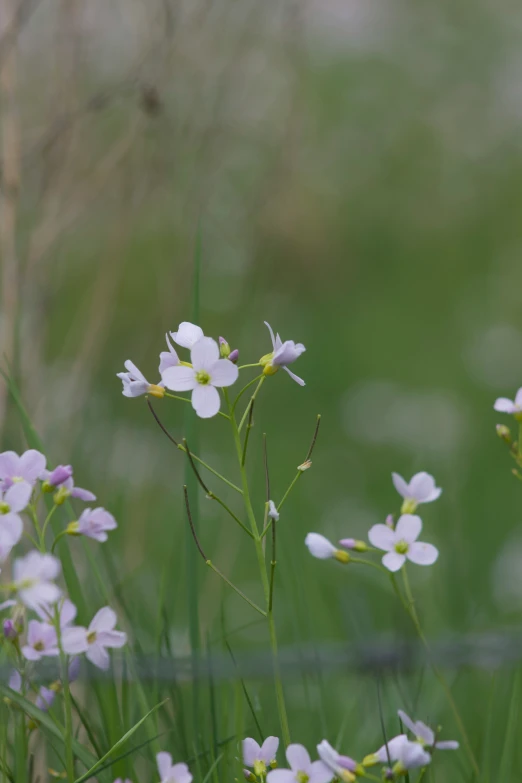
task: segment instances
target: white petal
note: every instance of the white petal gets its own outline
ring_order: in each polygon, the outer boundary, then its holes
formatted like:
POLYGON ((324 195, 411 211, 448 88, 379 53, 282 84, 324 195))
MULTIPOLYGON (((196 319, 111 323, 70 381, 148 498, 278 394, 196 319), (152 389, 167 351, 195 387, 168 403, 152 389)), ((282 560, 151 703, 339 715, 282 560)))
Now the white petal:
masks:
POLYGON ((301 386, 305 386, 306 385, 304 380, 291 371, 288 367, 284 366, 283 369, 288 373, 291 378, 301 386))
POLYGON ((420 737, 428 746, 432 746, 434 742, 435 738, 434 732, 431 728, 421 721, 415 721, 415 731, 416 737, 420 737))
POLYGON ((416 515, 406 514, 402 514, 397 523, 395 531, 395 541, 404 541, 410 544, 416 541, 422 529, 422 521, 420 517, 416 515))
POLYGON ((23 532, 23 523, 21 517, 17 514, 13 513, 9 513, 4 515, 0 515, 0 544, 4 546, 8 546, 12 547, 19 542, 23 532))
POLYGON ((505 413, 512 414, 516 412, 516 407, 513 401, 506 398, 498 398, 494 404, 494 410, 505 413))
POLYGON ((193 367, 196 372, 201 370, 209 372, 213 366, 217 363, 220 358, 219 346, 213 338, 207 337, 203 337, 193 346, 191 353, 191 359, 193 367))
POLYGON ((165 752, 161 752, 156 755, 156 759, 159 775, 162 781, 166 780, 170 773, 172 766, 172 757, 170 753, 165 752))
POLYGON ((459 743, 456 741, 441 741, 435 743, 435 748, 442 750, 457 750, 459 747, 459 743))
POLYGON ((170 782, 174 783, 191 783, 193 777, 188 768, 187 764, 183 763, 179 763, 172 766, 170 782))
POLYGON ((259 758, 267 764, 267 765, 276 758, 276 756, 279 744, 279 738, 272 736, 268 736, 265 740, 260 750, 260 754, 259 758))
POLYGON ((20 474, 27 482, 35 482, 40 476, 45 469, 46 465, 46 457, 38 451, 34 449, 30 449, 22 454, 20 460, 20 474))
POLYGON ((301 771, 308 774, 311 767, 311 762, 309 754, 305 747, 299 744, 290 744, 286 750, 286 756, 292 770, 295 771, 301 771))
POLYGON ((406 560, 405 555, 400 554, 396 552, 389 552, 382 558, 382 562, 385 567, 392 572, 396 572, 402 567, 406 560))
POLYGON ((337 549, 328 539, 321 535, 316 533, 308 533, 305 539, 305 543, 312 555, 317 558, 322 559, 327 559, 333 557, 337 549))
POLYGON ((409 486, 402 476, 396 473, 392 473, 392 478, 394 486, 397 491, 403 498, 407 498, 409 495, 409 486))
POLYGON ((311 769, 309 779, 309 783, 329 783, 335 777, 335 773, 325 764, 321 761, 314 761, 311 765, 311 769))
POLYGON ((255 761, 261 759, 261 749, 258 743, 252 738, 247 738, 243 740, 242 747, 243 761, 246 766, 253 767, 255 761))
POLYGON ((88 649, 89 645, 87 639, 87 629, 75 625, 74 627, 64 628, 62 632, 62 645, 65 652, 71 655, 83 653, 88 649))
POLYGON ((114 631, 102 631, 97 634, 97 638, 99 642, 103 647, 120 648, 124 646, 127 642, 127 636, 125 632, 113 630, 114 631))
POLYGON ((179 365, 173 367, 169 367, 162 372, 162 380, 166 387, 173 391, 186 391, 193 390, 197 384, 193 368, 179 365))
POLYGON ((175 351, 171 351, 167 352, 164 351, 160 353, 160 359, 159 370, 160 376, 168 367, 179 366, 179 359, 175 351))
POLYGON ((106 606, 101 609, 96 613, 89 626, 89 631, 103 632, 104 631, 112 631, 117 623, 117 617, 115 612, 110 607, 106 606))
POLYGON ((403 710, 398 710, 398 715, 402 723, 416 736, 417 734, 417 728, 415 723, 403 710))
POLYGON ((273 330, 269 323, 265 321, 264 323, 267 327, 269 331, 271 339, 273 350, 277 349, 276 348, 276 343, 273 330))
POLYGON ((515 400, 514 401, 516 407, 522 407, 522 387, 520 388, 519 388, 515 396, 515 400))
POLYGON ((198 384, 192 393, 192 405, 198 416, 202 418, 210 418, 217 414, 220 408, 220 398, 219 393, 215 387, 210 385, 204 385, 198 384))
POLYGON ((9 506, 11 511, 16 513, 25 509, 28 503, 32 493, 32 486, 25 481, 21 481, 14 484, 8 489, 4 496, 4 500, 9 506))
POLYGON ((418 742, 410 742, 408 741, 401 746, 398 759, 407 770, 428 765, 431 761, 431 755, 426 751, 422 747, 418 742))
POLYGON ((404 733, 391 739, 377 751, 375 755, 377 755, 381 763, 388 763, 388 757, 390 761, 396 761, 404 744, 408 742, 408 738, 404 733))
POLYGON ((293 341, 287 339, 275 352, 271 363, 277 366, 284 366, 293 363, 306 349, 303 344, 297 344, 293 341))
POLYGON ((1 479, 18 475, 20 457, 13 451, 5 451, 0 454, 0 479, 1 479))
POLYGON ((212 385, 219 387, 226 387, 232 385, 237 380, 239 372, 237 366, 228 360, 226 359, 219 359, 212 367, 210 372, 212 385))
POLYGON ((293 771, 286 769, 275 769, 277 770, 270 771, 267 776, 267 783, 296 783, 296 779, 295 774, 293 771))
POLYGON ((86 656, 94 665, 103 670, 107 670, 110 665, 110 659, 109 655, 101 645, 93 643, 86 652, 86 656))
POLYGON ((419 542, 415 542, 410 545, 407 557, 413 563, 421 565, 431 565, 437 560, 439 553, 436 547, 428 543, 419 542))
POLYGON ((411 497, 418 501, 419 503, 430 502, 431 497, 436 489, 435 481, 432 475, 425 472, 421 472, 414 475, 410 482, 410 491, 411 497))
POLYGON ((373 547, 387 551, 392 550, 396 540, 395 532, 386 525, 382 524, 376 524, 368 531, 368 538, 373 547))
POLYGON ((145 377, 141 372, 131 360, 126 360, 124 364, 125 368, 131 375, 133 380, 141 381, 147 383, 148 383, 145 377))
POLYGON ((171 336, 175 342, 183 347, 190 349, 204 336, 203 331, 200 327, 189 322, 183 322, 179 324, 178 332, 170 332, 171 336))

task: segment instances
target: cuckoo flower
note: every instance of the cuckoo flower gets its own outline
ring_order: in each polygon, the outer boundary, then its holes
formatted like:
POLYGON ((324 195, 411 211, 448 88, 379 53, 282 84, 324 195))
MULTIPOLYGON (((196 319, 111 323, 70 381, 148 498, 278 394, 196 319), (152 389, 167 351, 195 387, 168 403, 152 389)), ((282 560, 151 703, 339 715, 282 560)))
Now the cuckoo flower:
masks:
POLYGON ((191 351, 192 367, 180 365, 168 368, 162 373, 162 378, 166 387, 174 391, 192 391, 192 406, 200 418, 209 418, 217 414, 220 408, 220 399, 218 388, 230 386, 238 379, 238 368, 227 359, 220 359, 219 348, 215 340, 208 337, 202 337, 194 345, 191 351))
POLYGON ((46 712, 51 708, 54 702, 56 694, 56 691, 51 688, 48 688, 44 686, 41 686, 38 693, 35 703, 36 707, 37 707, 43 711, 46 712))
POLYGON ((260 362, 264 367, 263 371, 265 375, 272 375, 281 367, 301 386, 305 386, 305 381, 296 375, 288 369, 288 365, 293 363, 306 349, 304 345, 290 340, 283 342, 278 334, 275 335, 270 325, 266 322, 264 322, 269 330, 273 348, 272 353, 266 355, 261 358, 260 362))
POLYGON ((279 744, 279 738, 272 736, 268 736, 261 747, 253 738, 248 738, 244 739, 242 745, 243 761, 246 766, 252 768, 256 776, 265 776, 268 767, 275 763, 276 755, 279 744))
POLYGON ((321 760, 335 775, 339 780, 345 783, 351 783, 356 780, 355 770, 360 770, 359 766, 352 758, 339 754, 330 744, 327 740, 323 740, 317 747, 318 754, 321 760))
POLYGON ((312 762, 307 750, 302 745, 296 744, 290 744, 286 750, 286 757, 291 769, 276 769, 269 772, 266 779, 268 783, 329 783, 334 777, 334 772, 322 761, 316 761, 312 762))
POLYGON ((167 344, 169 351, 162 351, 160 354, 160 358, 159 371, 160 375, 168 367, 177 366, 180 362, 178 355, 171 343, 168 335, 169 334, 165 335, 167 344))
POLYGON ((400 513, 413 513, 419 504, 431 502, 435 500, 440 496, 442 489, 436 487, 434 477, 425 472, 421 472, 414 475, 408 484, 403 477, 396 473, 392 473, 392 477, 395 488, 404 499, 400 513))
POLYGON ((141 372, 132 361, 126 360, 124 364, 127 371, 116 374, 122 380, 123 386, 122 394, 127 397, 137 397, 146 394, 150 394, 157 397, 164 397, 164 390, 162 386, 149 383, 141 372))
POLYGON ((403 745, 408 742, 408 738, 404 733, 391 739, 374 753, 365 757, 362 763, 364 767, 370 767, 379 764, 383 764, 395 761, 398 759, 403 745))
POLYGON ((436 736, 434 731, 428 726, 421 721, 414 721, 405 713, 399 709, 398 714, 402 722, 412 733, 415 737, 417 742, 427 749, 455 750, 459 748, 459 743, 456 741, 436 741, 436 736))
POLYGON ((494 404, 494 408, 496 411, 513 415, 517 420, 522 421, 522 386, 517 392, 513 401, 502 397, 497 399, 494 404))
POLYGON ((438 559, 438 551, 433 545, 416 541, 422 529, 422 522, 419 516, 404 513, 399 519, 394 531, 384 524, 376 524, 370 530, 368 536, 371 544, 376 547, 387 552, 382 559, 383 565, 391 571, 397 571, 403 566, 407 559, 418 565, 431 565, 438 559))
POLYGON ((107 541, 108 536, 106 531, 112 530, 116 528, 117 524, 113 516, 102 507, 92 509, 89 508, 84 510, 77 521, 70 523, 67 528, 67 532, 71 535, 83 535, 98 541, 103 542, 107 541))
POLYGON ((79 654, 85 652, 88 659, 97 667, 105 670, 109 668, 110 659, 106 648, 119 648, 126 644, 127 638, 126 633, 114 630, 117 620, 115 612, 110 607, 104 607, 97 612, 88 628, 76 627, 65 629, 62 634, 62 643, 65 652, 69 654, 79 654))
POLYGON ((17 592, 19 600, 28 608, 35 609, 43 604, 54 604, 60 597, 61 591, 54 583, 60 572, 60 560, 49 554, 42 554, 34 549, 24 557, 14 561, 13 570, 13 588, 17 592))
POLYGON ((161 752, 156 755, 157 765, 161 783, 191 783, 193 777, 185 763, 181 763, 173 764, 171 754, 165 752, 161 752))
POLYGON ((338 549, 325 537, 320 534, 315 533, 308 533, 305 539, 305 543, 313 557, 320 559, 326 559, 333 558, 343 563, 348 563, 350 559, 350 555, 348 553, 338 549))
POLYGON ((86 502, 90 502, 96 500, 96 496, 90 491, 74 485, 72 466, 59 466, 52 471, 44 471, 42 475, 43 482, 42 486, 43 492, 52 492, 57 489, 54 500, 57 505, 63 504, 68 497, 76 498, 86 502))
POLYGON ((55 619, 55 611, 57 608, 59 617, 60 627, 62 631, 71 625, 75 618, 77 613, 76 606, 67 598, 66 598, 59 601, 57 607, 43 604, 39 605, 35 610, 43 622, 54 627, 55 619))
POLYGON ((397 759, 392 771, 395 776, 403 776, 410 770, 426 766, 430 764, 431 760, 431 756, 419 743, 406 740, 399 746, 397 754, 397 759))
POLYGON ((31 486, 24 481, 13 484, 4 492, 0 490, 0 562, 4 560, 21 538, 23 530, 23 523, 19 513, 25 509, 29 501, 32 491, 31 486))
POLYGON ((31 620, 28 625, 27 644, 22 647, 22 654, 27 660, 36 661, 45 656, 57 656, 59 653, 57 636, 56 631, 52 626, 45 622, 40 622, 35 620, 31 620))
POLYGON ((190 350, 194 347, 196 343, 204 337, 203 330, 198 326, 189 322, 183 322, 179 324, 178 332, 171 332, 170 335, 177 344, 190 350))
POLYGON ((26 450, 21 456, 12 451, 7 451, 0 454, 0 487, 7 489, 15 483, 25 481, 32 487, 36 482, 45 468, 46 464, 46 457, 35 449, 26 450))

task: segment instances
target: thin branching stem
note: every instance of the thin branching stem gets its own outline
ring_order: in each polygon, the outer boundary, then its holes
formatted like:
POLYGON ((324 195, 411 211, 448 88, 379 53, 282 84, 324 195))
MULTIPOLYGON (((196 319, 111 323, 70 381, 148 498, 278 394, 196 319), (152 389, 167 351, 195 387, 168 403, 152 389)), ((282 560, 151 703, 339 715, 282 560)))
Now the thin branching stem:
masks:
POLYGON ((254 403, 250 405, 249 413, 244 442, 243 449, 241 465, 245 466, 248 445, 250 433, 253 425, 253 421, 254 403))
MULTIPOLYGON (((321 421, 321 414, 317 414, 316 423, 312 439, 305 459, 303 465, 310 462, 316 443, 321 421)), ((299 468, 296 475, 293 479, 282 498, 277 507, 279 512, 283 505, 286 501, 290 493, 305 470, 306 469, 299 468)))
MULTIPOLYGON (((257 386, 253 393, 240 421, 238 426, 236 423, 239 434, 242 429, 249 414, 250 407, 253 405, 258 393, 260 390, 266 378, 266 375, 261 375, 257 386)), ((230 419, 234 415, 234 411, 230 411, 230 419)))

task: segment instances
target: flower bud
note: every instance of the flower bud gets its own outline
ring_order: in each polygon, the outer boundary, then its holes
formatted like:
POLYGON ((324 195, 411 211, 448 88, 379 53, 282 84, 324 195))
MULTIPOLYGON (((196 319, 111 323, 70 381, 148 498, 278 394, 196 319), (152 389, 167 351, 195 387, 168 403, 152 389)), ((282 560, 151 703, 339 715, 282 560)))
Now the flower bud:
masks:
POLYGON ((347 538, 339 541, 340 545, 347 549, 352 550, 358 552, 367 552, 370 548, 365 542, 361 540, 357 540, 353 538, 347 538))
POLYGON ((303 472, 311 468, 312 464, 312 460, 307 460, 297 467, 297 471, 303 472))
POLYGON ((14 623, 12 619, 6 619, 3 623, 3 631, 5 639, 10 640, 8 641, 13 641, 18 638, 18 633, 14 623))
POLYGON ((334 550, 336 551, 332 554, 333 558, 344 564, 345 564, 349 563, 351 559, 349 554, 348 553, 341 550, 334 550))
POLYGON ((219 339, 219 344, 220 354, 222 358, 229 358, 231 351, 230 345, 228 343, 224 338, 220 336, 219 339))
POLYGON ((388 514, 385 520, 385 523, 389 528, 394 529, 394 518, 392 514, 388 514))
POLYGON ((498 424, 496 426, 496 430, 498 437, 511 446, 512 440, 511 433, 509 429, 506 425, 498 424))
POLYGON ((236 349, 232 350, 229 356, 228 357, 229 361, 230 361, 235 364, 237 363, 239 356, 239 351, 236 347, 236 349))
POLYGON ((70 493, 65 486, 61 485, 58 490, 55 494, 53 498, 55 505, 63 505, 70 493))
POLYGON ((249 770, 247 769, 243 769, 243 773, 246 781, 248 781, 251 783, 256 783, 256 778, 253 773, 249 770))
POLYGON ((72 465, 59 465, 50 473, 47 479, 44 483, 53 487, 57 487, 59 486, 72 477, 73 473, 72 465))

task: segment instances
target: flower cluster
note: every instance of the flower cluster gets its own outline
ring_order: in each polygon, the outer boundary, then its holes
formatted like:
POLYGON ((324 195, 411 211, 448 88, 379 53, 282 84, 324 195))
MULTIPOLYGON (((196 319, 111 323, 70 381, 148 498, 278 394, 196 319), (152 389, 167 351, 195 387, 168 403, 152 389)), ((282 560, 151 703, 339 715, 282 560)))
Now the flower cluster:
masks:
MULTIPOLYGON (((364 542, 351 538, 341 539, 339 543, 344 549, 361 552, 380 550, 386 553, 382 558, 382 565, 391 572, 399 571, 409 561, 418 565, 432 565, 438 558, 438 550, 432 544, 418 541, 422 528, 422 519, 414 513, 420 504, 431 502, 439 497, 442 490, 436 486, 434 478, 423 471, 413 476, 409 484, 397 473, 392 474, 394 486, 403 499, 400 515, 395 525, 393 515, 388 516, 385 524, 374 524, 368 532, 369 546, 364 542)), ((305 540, 306 545, 313 556, 320 559, 334 558, 343 563, 349 563, 354 559, 349 553, 337 547, 321 534, 309 533, 305 540)))
POLYGON ((261 746, 252 738, 244 739, 242 747, 242 759, 245 766, 244 774, 247 781, 262 783, 327 783, 335 779, 344 783, 351 783, 359 776, 365 776, 365 770, 378 765, 382 766, 383 779, 394 780, 407 774, 409 770, 427 767, 431 762, 432 755, 435 749, 458 749, 459 743, 455 741, 437 741, 435 732, 421 721, 413 721, 400 709, 398 715, 402 723, 413 735, 412 740, 404 733, 391 738, 381 748, 358 761, 349 756, 338 753, 325 738, 317 746, 318 760, 312 761, 306 748, 299 744, 290 744, 286 749, 287 768, 279 768, 277 761, 279 738, 271 736, 266 738, 261 746))
POLYGON ((166 334, 167 350, 160 353, 159 373, 160 379, 157 384, 151 384, 131 360, 125 362, 126 371, 116 374, 123 382, 123 396, 130 397, 149 395, 160 398, 172 396, 166 390, 191 393, 191 404, 200 418, 211 418, 220 412, 221 400, 219 391, 235 384, 243 368, 260 367, 263 377, 273 375, 282 367, 301 387, 306 383, 288 368, 305 350, 304 346, 291 340, 283 341, 278 334, 274 335, 271 325, 265 322, 270 334, 273 349, 254 363, 238 367, 239 349, 231 350, 227 341, 221 336, 218 341, 205 335, 200 327, 189 322, 181 322, 177 330, 166 334), (171 341, 190 351, 190 362, 180 359, 171 341))

